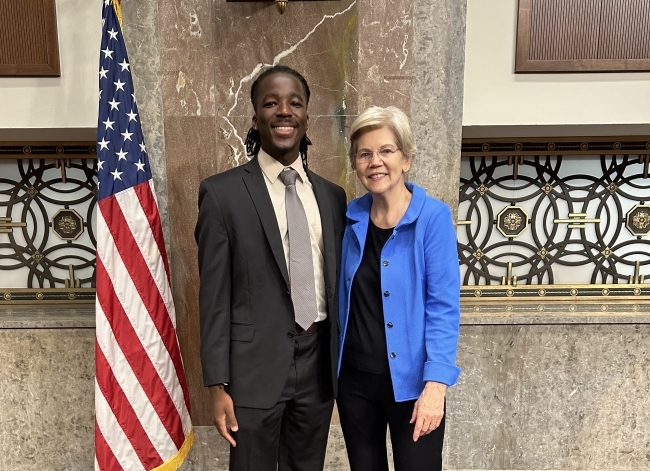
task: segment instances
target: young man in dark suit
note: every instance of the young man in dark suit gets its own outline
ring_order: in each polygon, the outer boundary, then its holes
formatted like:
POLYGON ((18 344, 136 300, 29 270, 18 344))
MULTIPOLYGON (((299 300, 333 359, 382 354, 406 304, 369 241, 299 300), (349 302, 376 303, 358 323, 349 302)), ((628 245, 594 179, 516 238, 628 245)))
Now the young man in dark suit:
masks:
POLYGON ((246 143, 250 162, 204 180, 199 190, 199 214, 195 234, 199 248, 201 351, 204 385, 210 388, 213 408, 213 421, 219 432, 231 444, 230 471, 322 471, 324 464, 325 452, 336 386, 336 367, 338 348, 338 312, 336 291, 340 264, 341 239, 345 224, 346 197, 343 189, 308 170, 306 166, 309 88, 304 78, 295 70, 282 66, 275 66, 261 74, 251 88, 251 98, 254 114, 246 143))

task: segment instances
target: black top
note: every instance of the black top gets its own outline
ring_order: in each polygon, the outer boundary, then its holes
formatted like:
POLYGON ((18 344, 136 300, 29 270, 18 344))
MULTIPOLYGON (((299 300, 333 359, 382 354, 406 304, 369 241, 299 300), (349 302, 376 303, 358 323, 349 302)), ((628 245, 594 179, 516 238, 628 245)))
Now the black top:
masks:
POLYGON ((362 259, 353 281, 351 292, 349 319, 344 344, 343 362, 350 366, 366 372, 378 374, 390 374, 387 355, 387 346, 385 333, 380 273, 381 267, 381 250, 392 234, 394 228, 386 229, 377 228, 369 218, 369 225, 362 259))

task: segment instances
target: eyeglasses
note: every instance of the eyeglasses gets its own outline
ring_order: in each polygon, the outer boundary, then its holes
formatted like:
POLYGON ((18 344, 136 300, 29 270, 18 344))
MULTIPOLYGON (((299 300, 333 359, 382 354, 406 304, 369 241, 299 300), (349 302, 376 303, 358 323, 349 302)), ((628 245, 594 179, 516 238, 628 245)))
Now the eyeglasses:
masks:
POLYGON ((356 162, 365 163, 372 161, 375 152, 382 161, 389 160, 396 153, 401 149, 390 147, 385 147, 375 151, 363 150, 356 153, 355 158, 356 162))

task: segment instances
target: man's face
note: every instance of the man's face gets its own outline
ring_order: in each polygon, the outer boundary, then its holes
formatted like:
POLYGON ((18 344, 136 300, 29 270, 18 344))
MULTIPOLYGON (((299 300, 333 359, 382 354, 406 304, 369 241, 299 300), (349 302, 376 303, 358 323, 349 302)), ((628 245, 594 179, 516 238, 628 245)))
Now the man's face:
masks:
POLYGON ((271 156, 285 165, 289 165, 298 158, 300 142, 307 130, 308 119, 306 95, 302 85, 298 78, 290 74, 278 73, 267 77, 260 83, 257 101, 254 105, 255 113, 252 119, 253 127, 258 129, 260 136, 262 149, 271 156))

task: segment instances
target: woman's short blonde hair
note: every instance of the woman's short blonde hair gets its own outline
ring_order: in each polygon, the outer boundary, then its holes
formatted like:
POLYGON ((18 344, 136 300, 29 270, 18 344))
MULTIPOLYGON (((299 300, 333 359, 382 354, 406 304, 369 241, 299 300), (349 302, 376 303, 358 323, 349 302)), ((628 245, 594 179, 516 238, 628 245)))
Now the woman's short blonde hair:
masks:
POLYGON ((413 159, 417 150, 408 117, 402 110, 394 106, 389 106, 384 108, 377 106, 371 106, 362 112, 352 124, 350 134, 350 141, 349 158, 352 168, 355 169, 355 158, 358 148, 358 139, 365 132, 382 128, 387 127, 393 132, 397 146, 408 159, 413 159))

